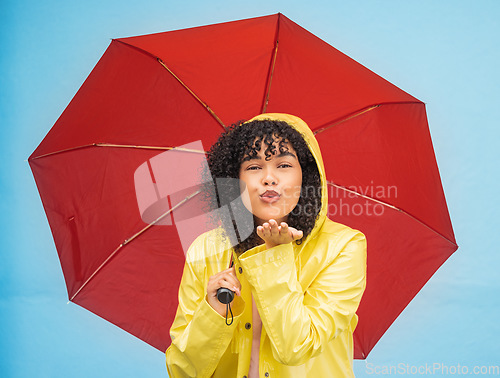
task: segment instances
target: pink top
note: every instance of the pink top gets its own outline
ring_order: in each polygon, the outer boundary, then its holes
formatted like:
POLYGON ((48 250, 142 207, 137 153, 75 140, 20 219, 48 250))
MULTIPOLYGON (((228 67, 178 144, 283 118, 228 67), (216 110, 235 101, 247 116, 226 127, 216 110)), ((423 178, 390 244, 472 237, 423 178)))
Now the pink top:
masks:
POLYGON ((250 365, 248 377, 251 378, 259 378, 259 359, 260 339, 262 327, 262 323, 252 294, 252 310, 253 334, 252 349, 251 354, 250 365))

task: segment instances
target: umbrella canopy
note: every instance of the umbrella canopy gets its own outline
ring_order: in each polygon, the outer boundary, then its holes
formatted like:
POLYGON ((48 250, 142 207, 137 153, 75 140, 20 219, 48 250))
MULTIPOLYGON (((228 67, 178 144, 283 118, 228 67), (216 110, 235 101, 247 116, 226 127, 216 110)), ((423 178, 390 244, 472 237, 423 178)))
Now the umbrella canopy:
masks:
MULTIPOLYGON (((53 235, 65 278, 70 300, 106 319, 164 352, 170 343, 169 331, 177 305, 177 293, 184 262, 183 246, 175 220, 152 226, 144 223, 133 177, 137 170, 161 152, 198 141, 206 150, 229 124, 266 112, 291 113, 304 119, 315 133, 322 150, 329 186, 329 218, 365 232, 368 242, 367 287, 358 311, 360 320, 354 335, 356 358, 365 358, 385 331, 443 262, 457 249, 430 137, 424 104, 340 52, 282 15, 278 14, 221 24, 114 40, 66 109, 29 159, 53 235)), ((178 199, 168 206, 175 207, 185 200, 178 199)))

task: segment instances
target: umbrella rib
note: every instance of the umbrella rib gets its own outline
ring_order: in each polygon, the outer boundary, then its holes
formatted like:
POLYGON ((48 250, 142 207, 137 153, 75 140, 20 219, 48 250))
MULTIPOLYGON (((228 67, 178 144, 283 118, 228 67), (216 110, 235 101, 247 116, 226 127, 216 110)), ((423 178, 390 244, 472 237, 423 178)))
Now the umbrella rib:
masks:
POLYGON ((70 299, 72 302, 74 299, 82 290, 96 275, 123 247, 138 237, 152 227, 158 223, 175 210, 182 205, 197 195, 202 191, 198 190, 199 191, 194 192, 187 196, 173 207, 160 216, 155 220, 129 238, 125 239, 106 259, 89 277, 80 287, 70 299))
POLYGON ((373 105, 363 109, 357 112, 337 121, 332 124, 323 127, 319 129, 314 131, 314 135, 316 135, 342 123, 343 123, 359 116, 374 109, 378 108, 381 105, 379 104, 375 105, 373 105))
POLYGON ((92 147, 96 145, 96 143, 92 143, 92 144, 83 145, 65 149, 44 154, 28 158, 30 159, 28 160, 33 160, 41 158, 46 157, 57 154, 85 148, 92 147))
POLYGON ((180 147, 162 146, 155 146, 133 145, 127 145, 107 143, 94 143, 70 148, 52 152, 32 157, 28 160, 33 160, 57 154, 90 147, 106 147, 127 148, 140 149, 165 150, 170 150, 175 149, 180 151, 196 153, 204 154, 208 154, 208 152, 201 150, 189 149, 180 147))
POLYGON ((369 196, 360 193, 354 190, 349 189, 343 186, 338 185, 330 181, 327 181, 327 184, 356 195, 364 198, 378 203, 384 206, 391 208, 404 214, 410 217, 426 227, 453 245, 457 247, 457 244, 447 238, 436 230, 417 218, 409 213, 395 206, 369 196))
POLYGON ((268 86, 264 103, 261 114, 262 113, 266 113, 268 104, 269 103, 270 93, 275 66, 277 57, 279 41, 278 39, 279 35, 280 24, 281 14, 279 14, 278 17, 276 29, 276 38, 274 51, 273 58, 271 63, 270 74, 268 80, 268 86))
POLYGON ((95 143, 94 145, 98 147, 107 147, 126 148, 145 149, 166 150, 170 150, 174 149, 179 151, 197 153, 203 154, 207 154, 208 152, 202 150, 198 150, 179 147, 163 146, 153 146, 131 145, 114 144, 108 143, 95 143))
POLYGON ((383 105, 406 104, 423 104, 419 101, 404 101, 402 102, 387 102, 368 106, 356 112, 354 112, 347 116, 336 121, 331 124, 326 123, 326 126, 321 126, 317 129, 312 132, 316 135, 329 129, 340 124, 357 117, 365 113, 375 109, 383 105))
POLYGON ((271 70, 270 74, 268 87, 264 104, 262 111, 262 113, 266 113, 270 95, 271 86, 274 72, 277 55, 278 51, 278 46, 279 42, 280 41, 276 40, 276 45, 274 50, 274 54, 272 62, 271 70))
POLYGON ((210 107, 195 94, 172 70, 171 71, 168 67, 160 58, 157 58, 157 61, 176 79, 194 98, 207 110, 224 129, 227 132, 227 128, 221 120, 210 107))

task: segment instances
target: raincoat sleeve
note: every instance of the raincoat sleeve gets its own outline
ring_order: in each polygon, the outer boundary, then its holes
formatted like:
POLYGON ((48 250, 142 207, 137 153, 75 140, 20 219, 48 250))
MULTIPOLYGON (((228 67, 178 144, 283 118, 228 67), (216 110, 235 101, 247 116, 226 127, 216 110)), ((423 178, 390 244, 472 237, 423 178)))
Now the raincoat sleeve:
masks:
POLYGON ((205 299, 207 282, 199 277, 205 277, 203 271, 204 265, 199 263, 190 263, 186 262, 179 290, 179 303, 176 315, 170 331, 172 342, 166 353, 167 370, 171 378, 184 377, 210 377, 213 373, 230 342, 244 308, 244 303, 241 298, 236 296, 232 308, 234 318, 231 326, 227 326, 224 318, 213 309, 205 299), (197 272, 197 268, 202 272, 197 272))
POLYGON ((256 249, 247 251, 248 255, 242 255, 240 262, 244 269, 264 326, 270 339, 274 358, 281 363, 287 365, 301 365, 311 358, 319 355, 327 343, 349 327, 358 307, 366 283, 366 241, 363 234, 352 229, 338 237, 319 240, 314 247, 314 255, 319 256, 307 262, 318 266, 318 274, 308 286, 303 288, 298 280, 294 251, 291 244, 283 244, 267 250, 260 251, 256 249))

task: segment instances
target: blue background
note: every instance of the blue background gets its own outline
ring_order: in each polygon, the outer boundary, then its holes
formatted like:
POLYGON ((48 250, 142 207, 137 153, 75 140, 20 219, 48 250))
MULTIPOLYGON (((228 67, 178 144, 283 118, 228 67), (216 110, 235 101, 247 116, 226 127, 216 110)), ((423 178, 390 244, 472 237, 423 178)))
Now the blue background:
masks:
POLYGON ((494 1, 309 1, 142 1, 53 1, 2 0, 0 4, 0 88, 1 160, 0 191, 1 199, 0 328, 0 376, 7 377, 167 377, 162 353, 67 300, 65 285, 53 241, 35 184, 26 160, 52 126, 90 72, 113 38, 152 33, 264 15, 280 12, 340 50, 427 104, 430 129, 459 249, 432 278, 377 344, 366 361, 355 361, 354 369, 357 377, 372 376, 391 366, 409 374, 426 365, 448 368, 499 365, 500 354, 498 350, 500 294, 498 237, 499 129, 498 118, 500 2, 494 1))

